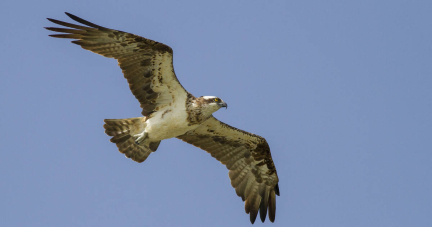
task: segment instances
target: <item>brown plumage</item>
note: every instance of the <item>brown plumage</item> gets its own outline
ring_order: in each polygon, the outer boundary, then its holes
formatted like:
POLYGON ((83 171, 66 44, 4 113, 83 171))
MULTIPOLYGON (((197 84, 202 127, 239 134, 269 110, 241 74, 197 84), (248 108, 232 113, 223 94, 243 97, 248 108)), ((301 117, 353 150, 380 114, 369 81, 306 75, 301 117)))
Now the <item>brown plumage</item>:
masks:
POLYGON ((130 89, 141 105, 143 109, 142 114, 146 116, 154 112, 161 106, 174 101, 175 96, 186 92, 178 80, 174 72, 172 64, 173 51, 170 47, 164 44, 132 34, 99 26, 68 13, 66 13, 71 19, 91 27, 86 27, 68 23, 48 18, 51 22, 74 29, 47 27, 48 30, 65 33, 50 35, 52 37, 78 39, 71 42, 81 46, 81 47, 106 57, 117 59, 120 67, 129 84, 130 89))
POLYGON ((151 151, 143 149, 143 148, 135 143, 134 138, 130 135, 136 134, 141 131, 142 131, 145 124, 141 124, 143 120, 142 116, 137 118, 121 119, 105 119, 104 129, 106 134, 113 137, 109 140, 116 144, 119 149, 121 153, 125 154, 125 156, 137 162, 142 162, 146 160, 149 155, 150 155, 151 151))
POLYGON ((245 209, 246 213, 250 214, 250 219, 253 224, 259 211, 261 220, 264 222, 268 208, 269 217, 270 221, 274 222, 276 206, 276 200, 274 194, 279 195, 278 179, 275 167, 271 157, 269 146, 264 138, 238 129, 221 122, 212 116, 211 118, 202 123, 198 128, 183 135, 176 137, 186 142, 205 150, 218 160, 228 168, 232 186, 236 189, 236 193, 245 201, 245 209))
MULTIPOLYGON (((173 58, 173 52, 171 48, 164 44, 132 34, 99 26, 68 13, 66 13, 70 18, 89 27, 72 24, 48 18, 52 22, 68 28, 62 28, 47 27, 48 30, 63 33, 51 35, 53 37, 75 39, 72 43, 78 44, 83 48, 106 57, 117 59, 132 92, 140 103, 143 117, 124 119, 106 119, 104 127, 107 135, 112 136, 110 141, 116 144, 120 152, 135 161, 142 162, 153 152, 157 149, 162 139, 175 137, 200 148, 206 151, 228 168, 232 186, 245 203, 245 210, 250 216, 250 220, 253 224, 259 212, 260 218, 264 223, 267 211, 271 222, 275 221, 276 203, 276 195, 279 195, 278 176, 271 155, 269 146, 265 139, 257 135, 240 130, 217 120, 211 114, 219 108, 228 106, 222 100, 211 96, 207 96, 196 98, 185 90, 175 75, 172 62, 173 58), (179 123, 177 119, 184 120, 184 126, 178 125, 176 130, 181 131, 185 127, 188 129, 173 136, 150 140, 145 144, 141 144, 136 141, 143 141, 153 134, 147 133, 147 126, 151 123, 156 128, 160 122, 179 123), (212 104, 212 111, 205 109, 212 104)), ((171 132, 162 130, 162 136, 171 132)))

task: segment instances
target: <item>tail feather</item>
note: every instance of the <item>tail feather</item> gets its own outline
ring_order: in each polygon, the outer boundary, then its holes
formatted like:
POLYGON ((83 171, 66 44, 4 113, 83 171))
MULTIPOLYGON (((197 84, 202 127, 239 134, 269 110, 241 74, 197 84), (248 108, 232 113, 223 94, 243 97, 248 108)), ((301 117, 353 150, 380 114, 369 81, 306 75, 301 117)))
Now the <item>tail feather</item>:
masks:
POLYGON ((118 148, 121 153, 125 154, 125 156, 137 162, 141 162, 145 161, 152 151, 149 147, 142 145, 136 144, 133 135, 140 133, 144 130, 146 125, 144 117, 137 117, 139 118, 119 119, 105 119, 104 122, 105 133, 113 138, 110 139, 110 141, 116 144, 118 148))

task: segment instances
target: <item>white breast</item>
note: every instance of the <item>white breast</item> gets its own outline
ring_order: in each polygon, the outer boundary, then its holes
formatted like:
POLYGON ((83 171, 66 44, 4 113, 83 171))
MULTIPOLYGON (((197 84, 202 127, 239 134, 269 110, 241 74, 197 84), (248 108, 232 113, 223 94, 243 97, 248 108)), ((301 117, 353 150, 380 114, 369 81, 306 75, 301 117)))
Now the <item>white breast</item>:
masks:
POLYGON ((145 130, 148 134, 150 141, 157 141, 161 140, 175 137, 183 134, 190 130, 195 129, 198 125, 189 126, 187 119, 188 115, 186 109, 185 102, 178 101, 178 102, 172 104, 171 106, 167 105, 163 108, 159 109, 157 112, 153 113, 152 117, 146 121, 147 125, 145 130))

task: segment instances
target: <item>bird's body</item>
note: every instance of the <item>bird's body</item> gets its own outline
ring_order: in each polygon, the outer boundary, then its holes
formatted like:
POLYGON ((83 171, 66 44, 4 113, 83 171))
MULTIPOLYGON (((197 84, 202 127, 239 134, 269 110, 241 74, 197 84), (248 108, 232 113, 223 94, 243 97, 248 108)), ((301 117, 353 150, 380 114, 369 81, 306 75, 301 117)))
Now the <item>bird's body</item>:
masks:
POLYGON ((185 90, 176 77, 173 67, 173 52, 171 48, 164 44, 132 34, 99 26, 71 14, 65 13, 72 19, 89 27, 72 24, 52 19, 48 20, 68 28, 56 28, 50 27, 45 29, 62 33, 50 36, 60 38, 69 38, 74 39, 73 43, 78 44, 83 48, 106 57, 117 59, 132 92, 139 102, 142 109, 142 117, 123 119, 105 119, 105 133, 112 137, 110 141, 116 144, 120 152, 135 161, 142 162, 148 158, 151 153, 157 150, 161 141, 170 138, 177 138, 205 150, 228 168, 231 185, 235 188, 236 192, 245 202, 245 211, 250 215, 250 219, 253 224, 259 212, 261 220, 264 222, 268 210, 269 219, 273 222, 275 218, 276 202, 275 195, 279 195, 278 178, 270 152, 269 146, 265 139, 257 135, 232 127, 214 118, 212 113, 228 105, 221 99, 214 96, 206 96, 196 97, 185 90))
POLYGON ((189 125, 187 121, 188 115, 184 103, 175 103, 171 106, 168 106, 152 114, 152 116, 145 121, 147 125, 145 130, 149 135, 149 140, 153 141, 157 141, 172 138, 183 134, 190 130, 193 130, 200 125, 189 125))
POLYGON ((184 107, 175 108, 178 106, 174 106, 174 108, 168 108, 164 110, 156 112, 154 116, 146 121, 147 125, 145 130, 149 133, 149 140, 154 141, 158 141, 171 138, 182 135, 188 131, 193 130, 199 126, 198 124, 193 125, 189 125, 187 121, 188 116, 186 112, 184 107))
MULTIPOLYGON (((199 100, 191 95, 190 94, 188 100, 189 106, 183 102, 175 102, 171 105, 164 106, 164 107, 146 117, 142 117, 142 123, 144 130, 138 133, 142 134, 144 132, 148 133, 148 139, 150 142, 154 142, 176 137, 184 134, 189 131, 193 130, 200 126, 201 123, 208 119, 214 111, 210 110, 206 113, 206 109, 199 104, 199 100), (204 116, 200 118, 196 115, 201 115, 204 116), (195 121, 190 121, 191 115, 193 120, 195 121)), ((219 107, 215 108, 219 110, 219 107)))

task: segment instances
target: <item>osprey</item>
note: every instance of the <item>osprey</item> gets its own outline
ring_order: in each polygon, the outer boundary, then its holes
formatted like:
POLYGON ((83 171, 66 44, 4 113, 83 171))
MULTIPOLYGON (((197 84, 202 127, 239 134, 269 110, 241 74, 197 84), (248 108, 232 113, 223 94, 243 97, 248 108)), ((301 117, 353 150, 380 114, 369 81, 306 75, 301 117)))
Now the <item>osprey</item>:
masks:
POLYGON ((71 14, 65 13, 72 19, 89 27, 64 22, 48 18, 49 21, 69 28, 45 27, 49 30, 62 33, 49 36, 53 37, 75 39, 72 43, 78 44, 83 48, 103 56, 116 59, 126 79, 133 94, 140 103, 143 117, 124 119, 104 119, 105 134, 113 137, 109 140, 116 144, 119 151, 136 162, 143 162, 151 153, 156 151, 162 140, 175 137, 202 149, 209 153, 229 169, 229 176, 237 194, 245 203, 245 210, 250 216, 250 220, 253 224, 259 211, 262 222, 266 219, 267 210, 271 222, 275 221, 276 201, 275 195, 279 195, 278 176, 271 155, 269 146, 265 139, 257 135, 235 128, 220 121, 213 117, 212 113, 228 105, 221 99, 214 96, 206 96, 196 97, 185 90, 176 77, 173 67, 173 50, 167 45, 129 33, 103 27, 89 22, 71 14))

